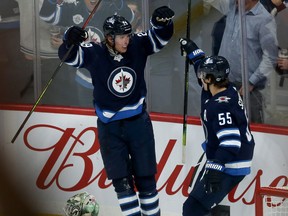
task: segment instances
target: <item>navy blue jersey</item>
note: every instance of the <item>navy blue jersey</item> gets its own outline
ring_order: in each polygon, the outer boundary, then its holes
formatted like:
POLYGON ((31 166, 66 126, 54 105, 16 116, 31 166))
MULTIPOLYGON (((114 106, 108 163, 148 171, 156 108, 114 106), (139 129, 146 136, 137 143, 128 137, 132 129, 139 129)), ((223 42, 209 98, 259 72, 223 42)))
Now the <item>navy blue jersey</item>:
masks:
MULTIPOLYGON (((173 33, 173 24, 172 20, 166 27, 153 27, 148 31, 132 35, 126 53, 119 55, 111 56, 106 45, 103 42, 99 44, 94 42, 82 43, 81 46, 75 46, 66 62, 69 65, 80 68, 86 68, 90 72, 94 88, 93 92, 96 112, 101 121, 106 122, 127 118, 141 113, 144 109, 146 93, 147 93, 146 84, 144 78, 144 73, 147 57, 152 54, 157 52, 167 44, 173 33)), ((67 51, 67 45, 64 39, 64 43, 59 47, 59 56, 61 60, 67 51)))
POLYGON ((224 172, 231 175, 246 175, 250 173, 251 161, 253 156, 254 146, 254 140, 249 127, 247 115, 241 97, 235 88, 230 84, 227 89, 212 96, 209 91, 202 90, 201 101, 201 117, 205 133, 206 139, 204 146, 206 152, 207 160, 216 160, 226 165, 224 172))
MULTIPOLYGON (((46 22, 51 24, 66 27, 75 26, 82 26, 87 19, 90 14, 88 10, 84 0, 75 1, 75 3, 62 3, 60 4, 52 3, 48 0, 44 0, 43 4, 40 11, 40 18, 46 22)), ((134 14, 130 8, 124 2, 126 1, 102 1, 99 7, 93 16, 86 28, 89 34, 89 41, 99 42, 104 39, 103 29, 102 31, 103 24, 106 18, 115 14, 121 15, 126 18, 129 22, 133 22, 134 14)))

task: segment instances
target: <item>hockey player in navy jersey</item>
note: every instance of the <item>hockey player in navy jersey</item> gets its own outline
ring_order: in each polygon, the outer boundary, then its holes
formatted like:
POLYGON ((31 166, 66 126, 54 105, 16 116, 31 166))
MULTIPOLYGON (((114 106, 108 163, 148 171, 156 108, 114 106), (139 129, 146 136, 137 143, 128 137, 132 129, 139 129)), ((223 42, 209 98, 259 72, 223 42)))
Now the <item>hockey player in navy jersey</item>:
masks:
MULTIPOLYGON (((65 29, 71 26, 77 25, 81 27, 87 19, 93 9, 98 2, 98 0, 44 0, 40 12, 40 18, 46 22, 52 25, 60 26, 65 29)), ((129 8, 127 3, 123 0, 104 0, 100 3, 96 12, 93 16, 86 28, 89 37, 87 38, 86 42, 101 42, 104 38, 104 34, 102 28, 103 23, 105 19, 109 16, 113 14, 117 14, 122 16, 131 23, 134 19, 134 15, 133 11, 129 8)), ((75 80, 81 85, 86 88, 93 89, 93 87, 89 73, 86 69, 82 68, 76 70, 75 80)), ((58 47, 61 45, 62 41, 60 37, 52 37, 51 42, 53 46, 58 47)))
POLYGON ((254 140, 250 130, 247 115, 241 97, 234 86, 230 83, 228 77, 230 70, 229 64, 225 58, 220 56, 210 56, 206 57, 203 51, 197 47, 195 43, 189 39, 181 38, 180 43, 182 54, 186 56, 194 66, 199 83, 202 87, 201 102, 201 117, 206 139, 202 145, 207 159, 206 163, 199 175, 191 192, 183 205, 183 216, 203 216, 209 214, 213 206, 218 205, 232 189, 250 173, 251 162, 253 157, 254 145, 254 140))
POLYGON ((151 20, 152 27, 148 31, 135 34, 132 34, 131 24, 124 17, 116 15, 111 16, 106 19, 103 26, 105 41, 98 43, 81 43, 87 38, 87 32, 76 26, 70 27, 64 35, 64 42, 59 49, 59 57, 62 58, 71 46, 74 46, 65 63, 75 67, 84 67, 90 71, 94 88, 94 100, 95 110, 98 117, 97 122, 99 142, 102 157, 107 175, 112 181, 123 215, 144 216, 148 215, 159 216, 160 212, 158 195, 155 178, 157 162, 156 164, 155 144, 152 124, 149 115, 146 110, 146 96, 147 92, 144 73, 147 57, 159 51, 166 45, 173 34, 173 24, 172 19, 175 12, 166 6, 162 6, 153 12, 151 20), (139 192, 138 198, 134 188, 139 192))

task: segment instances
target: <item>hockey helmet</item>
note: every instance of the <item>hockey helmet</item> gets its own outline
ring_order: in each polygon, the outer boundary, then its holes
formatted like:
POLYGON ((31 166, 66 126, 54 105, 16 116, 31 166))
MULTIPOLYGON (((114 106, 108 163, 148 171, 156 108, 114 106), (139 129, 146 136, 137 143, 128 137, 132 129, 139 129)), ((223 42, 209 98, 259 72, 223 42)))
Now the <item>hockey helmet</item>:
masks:
POLYGON ((99 206, 97 202, 95 196, 92 195, 86 192, 82 192, 73 196, 67 200, 66 205, 63 209, 65 214, 65 216, 97 216, 99 213, 99 206))
POLYGON ((205 57, 201 62, 199 66, 197 74, 198 78, 200 78, 205 79, 207 75, 213 75, 215 79, 216 82, 220 82, 225 80, 227 79, 230 72, 230 67, 228 62, 225 57, 219 56, 207 56, 209 57, 205 57))
POLYGON ((103 27, 104 35, 113 35, 111 36, 120 35, 131 34, 132 30, 132 27, 130 23, 123 17, 119 15, 115 15, 108 17, 104 22, 103 27))

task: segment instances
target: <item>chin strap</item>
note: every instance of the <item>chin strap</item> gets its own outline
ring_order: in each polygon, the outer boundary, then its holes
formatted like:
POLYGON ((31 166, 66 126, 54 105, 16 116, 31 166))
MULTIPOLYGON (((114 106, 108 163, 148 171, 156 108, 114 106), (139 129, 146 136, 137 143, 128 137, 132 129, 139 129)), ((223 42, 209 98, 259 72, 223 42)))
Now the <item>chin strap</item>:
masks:
POLYGON ((115 42, 112 47, 107 43, 106 44, 106 45, 108 49, 109 53, 112 57, 116 56, 120 54, 119 52, 115 50, 115 42))

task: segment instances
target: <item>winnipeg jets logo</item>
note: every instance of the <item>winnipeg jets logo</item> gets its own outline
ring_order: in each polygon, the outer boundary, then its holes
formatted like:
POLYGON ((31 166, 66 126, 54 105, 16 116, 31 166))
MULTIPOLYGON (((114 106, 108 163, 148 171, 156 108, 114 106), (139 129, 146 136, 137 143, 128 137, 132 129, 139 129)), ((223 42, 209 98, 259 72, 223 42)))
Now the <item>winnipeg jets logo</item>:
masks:
MULTIPOLYGON (((108 19, 107 22, 107 23, 111 23, 113 26, 115 22, 116 21, 114 17, 112 17, 108 19)), ((129 24, 127 21, 123 20, 122 22, 121 20, 122 26, 128 26, 129 24)), ((117 15, 117 13, 113 14, 116 15, 117 15)))
POLYGON ((213 63, 213 59, 212 58, 208 58, 205 60, 205 64, 209 64, 213 63))
POLYGON ((102 31, 99 29, 93 26, 88 26, 84 29, 88 32, 88 39, 84 42, 92 42, 99 43, 104 39, 104 35, 102 31))
POLYGON ((121 74, 117 80, 115 80, 115 84, 121 92, 123 92, 128 88, 129 84, 131 81, 131 77, 126 75, 123 70, 121 70, 121 74))
POLYGON ((130 95, 134 89, 135 88, 136 80, 136 74, 134 70, 128 67, 118 67, 120 68, 116 68, 110 75, 108 79, 108 87, 111 92, 118 97, 126 97, 130 95))
POLYGON ((84 19, 82 15, 81 14, 77 14, 73 16, 73 22, 77 25, 78 25, 84 21, 84 19))
POLYGON ((232 99, 226 96, 221 96, 217 99, 214 100, 217 101, 219 103, 229 103, 229 100, 232 99))
POLYGON ((115 19, 112 17, 108 19, 107 22, 112 24, 113 25, 115 23, 115 19))

